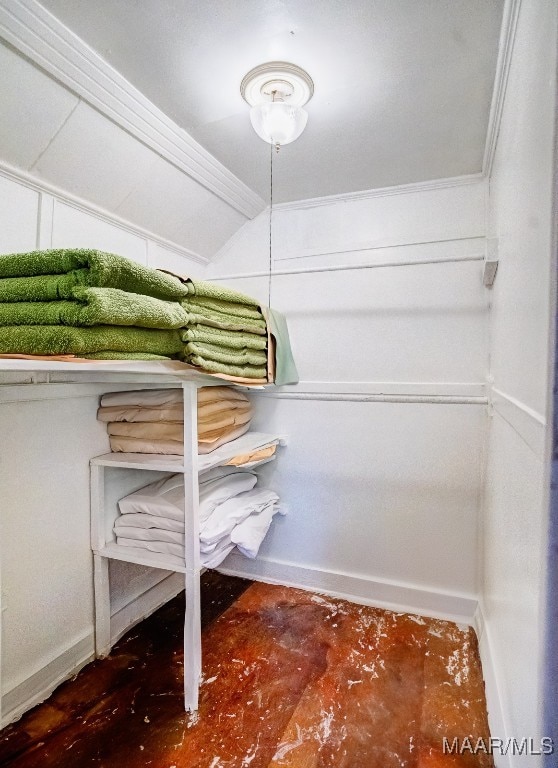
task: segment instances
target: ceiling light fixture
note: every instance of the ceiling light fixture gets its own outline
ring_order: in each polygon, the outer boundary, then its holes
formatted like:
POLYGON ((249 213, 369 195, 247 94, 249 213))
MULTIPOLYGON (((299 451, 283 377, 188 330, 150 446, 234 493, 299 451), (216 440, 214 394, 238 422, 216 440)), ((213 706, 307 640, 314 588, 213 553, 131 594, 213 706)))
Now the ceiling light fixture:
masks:
POLYGON ((314 84, 309 75, 298 66, 285 62, 276 61, 259 65, 246 74, 242 81, 240 88, 242 96, 251 107, 250 118, 254 129, 260 138, 276 147, 277 152, 281 146, 290 143, 299 137, 306 126, 308 115, 302 107, 311 99, 314 91, 314 84))

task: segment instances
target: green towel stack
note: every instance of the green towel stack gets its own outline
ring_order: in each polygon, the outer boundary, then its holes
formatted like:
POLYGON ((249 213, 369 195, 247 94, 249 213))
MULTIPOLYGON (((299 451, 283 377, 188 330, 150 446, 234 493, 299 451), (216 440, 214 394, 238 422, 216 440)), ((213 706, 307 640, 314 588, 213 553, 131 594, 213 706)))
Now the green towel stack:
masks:
POLYGON ((181 300, 188 319, 180 336, 184 342, 183 355, 186 362, 210 372, 253 379, 267 379, 267 326, 257 300, 233 290, 208 282, 188 280, 185 284, 189 294, 181 300))
POLYGON ((188 318, 179 301, 188 294, 188 288, 173 276, 151 269, 119 256, 94 250, 78 249, 62 249, 0 256, 0 352, 39 355, 73 354, 100 359, 163 359, 180 354, 183 345, 178 329, 186 325, 188 318))

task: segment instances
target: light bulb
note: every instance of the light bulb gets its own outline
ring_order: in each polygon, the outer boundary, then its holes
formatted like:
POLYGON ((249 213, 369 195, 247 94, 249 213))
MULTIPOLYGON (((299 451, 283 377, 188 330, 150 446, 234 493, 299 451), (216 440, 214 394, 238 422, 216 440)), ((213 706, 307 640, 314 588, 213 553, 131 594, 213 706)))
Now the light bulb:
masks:
POLYGON ((274 101, 260 104, 252 107, 250 113, 251 123, 256 133, 265 141, 276 146, 281 146, 290 143, 299 137, 306 126, 308 115, 306 111, 299 107, 294 106, 282 101, 274 101))

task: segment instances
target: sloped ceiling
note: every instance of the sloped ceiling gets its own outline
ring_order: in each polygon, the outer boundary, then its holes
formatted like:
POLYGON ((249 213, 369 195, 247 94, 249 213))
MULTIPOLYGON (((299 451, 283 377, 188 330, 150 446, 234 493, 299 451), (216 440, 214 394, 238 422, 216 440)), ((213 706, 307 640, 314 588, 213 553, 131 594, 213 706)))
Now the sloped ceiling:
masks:
POLYGON ((247 106, 239 94, 240 79, 255 65, 275 59, 291 61, 305 68, 315 81, 315 96, 308 105, 309 125, 299 141, 283 149, 276 161, 276 201, 281 202, 481 172, 496 64, 504 0, 220 0, 214 3, 168 0, 43 0, 43 4, 115 67, 124 76, 258 194, 267 199, 269 148, 254 134, 249 123, 247 106))
POLYGON ((221 0, 216 5, 189 0, 96 0, 0 0, 0 83, 0 158, 210 259, 230 236, 263 208, 268 197, 270 147, 254 134, 239 89, 240 79, 253 66, 269 59, 288 59, 306 68, 315 80, 315 96, 308 106, 309 122, 304 135, 274 158, 274 200, 280 202, 477 173, 482 170, 504 0, 221 0))

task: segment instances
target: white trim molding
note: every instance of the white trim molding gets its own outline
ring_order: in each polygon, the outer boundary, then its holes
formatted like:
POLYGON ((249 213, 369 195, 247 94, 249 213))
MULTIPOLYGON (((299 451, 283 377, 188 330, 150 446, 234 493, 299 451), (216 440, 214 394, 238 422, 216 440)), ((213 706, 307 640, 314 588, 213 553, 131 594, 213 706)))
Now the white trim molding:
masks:
POLYGON ((275 211, 300 210, 335 204, 341 202, 349 202, 373 198, 422 192, 476 184, 484 180, 484 174, 480 172, 461 176, 444 178, 371 189, 339 194, 280 203, 273 206, 275 211))
POLYGON ((483 176, 490 177, 495 156, 507 86, 521 3, 521 0, 506 0, 504 8, 499 44, 498 57, 487 131, 483 163, 483 176))
POLYGON ((0 724, 2 728, 21 717, 29 709, 42 702, 63 682, 77 673, 81 668, 94 659, 94 635, 92 627, 84 633, 78 640, 64 650, 55 658, 30 675, 20 683, 5 692, 2 696, 2 720, 0 724))
POLYGON ((266 203, 262 199, 133 86, 82 40, 35 0, 5 0, 0 6, 0 36, 51 76, 75 93, 190 177, 250 220, 264 209, 266 203))
POLYGON ((222 573, 272 584, 279 584, 316 592, 348 600, 358 604, 368 605, 393 611, 415 614, 473 625, 477 604, 476 598, 471 595, 441 592, 410 584, 397 583, 356 574, 328 571, 259 556, 254 560, 249 560, 239 554, 231 553, 217 570, 222 573))
POLYGON ((490 393, 490 399, 494 412, 506 421, 517 433, 531 449, 539 459, 543 460, 545 456, 547 423, 545 417, 512 396, 492 386, 490 393))

